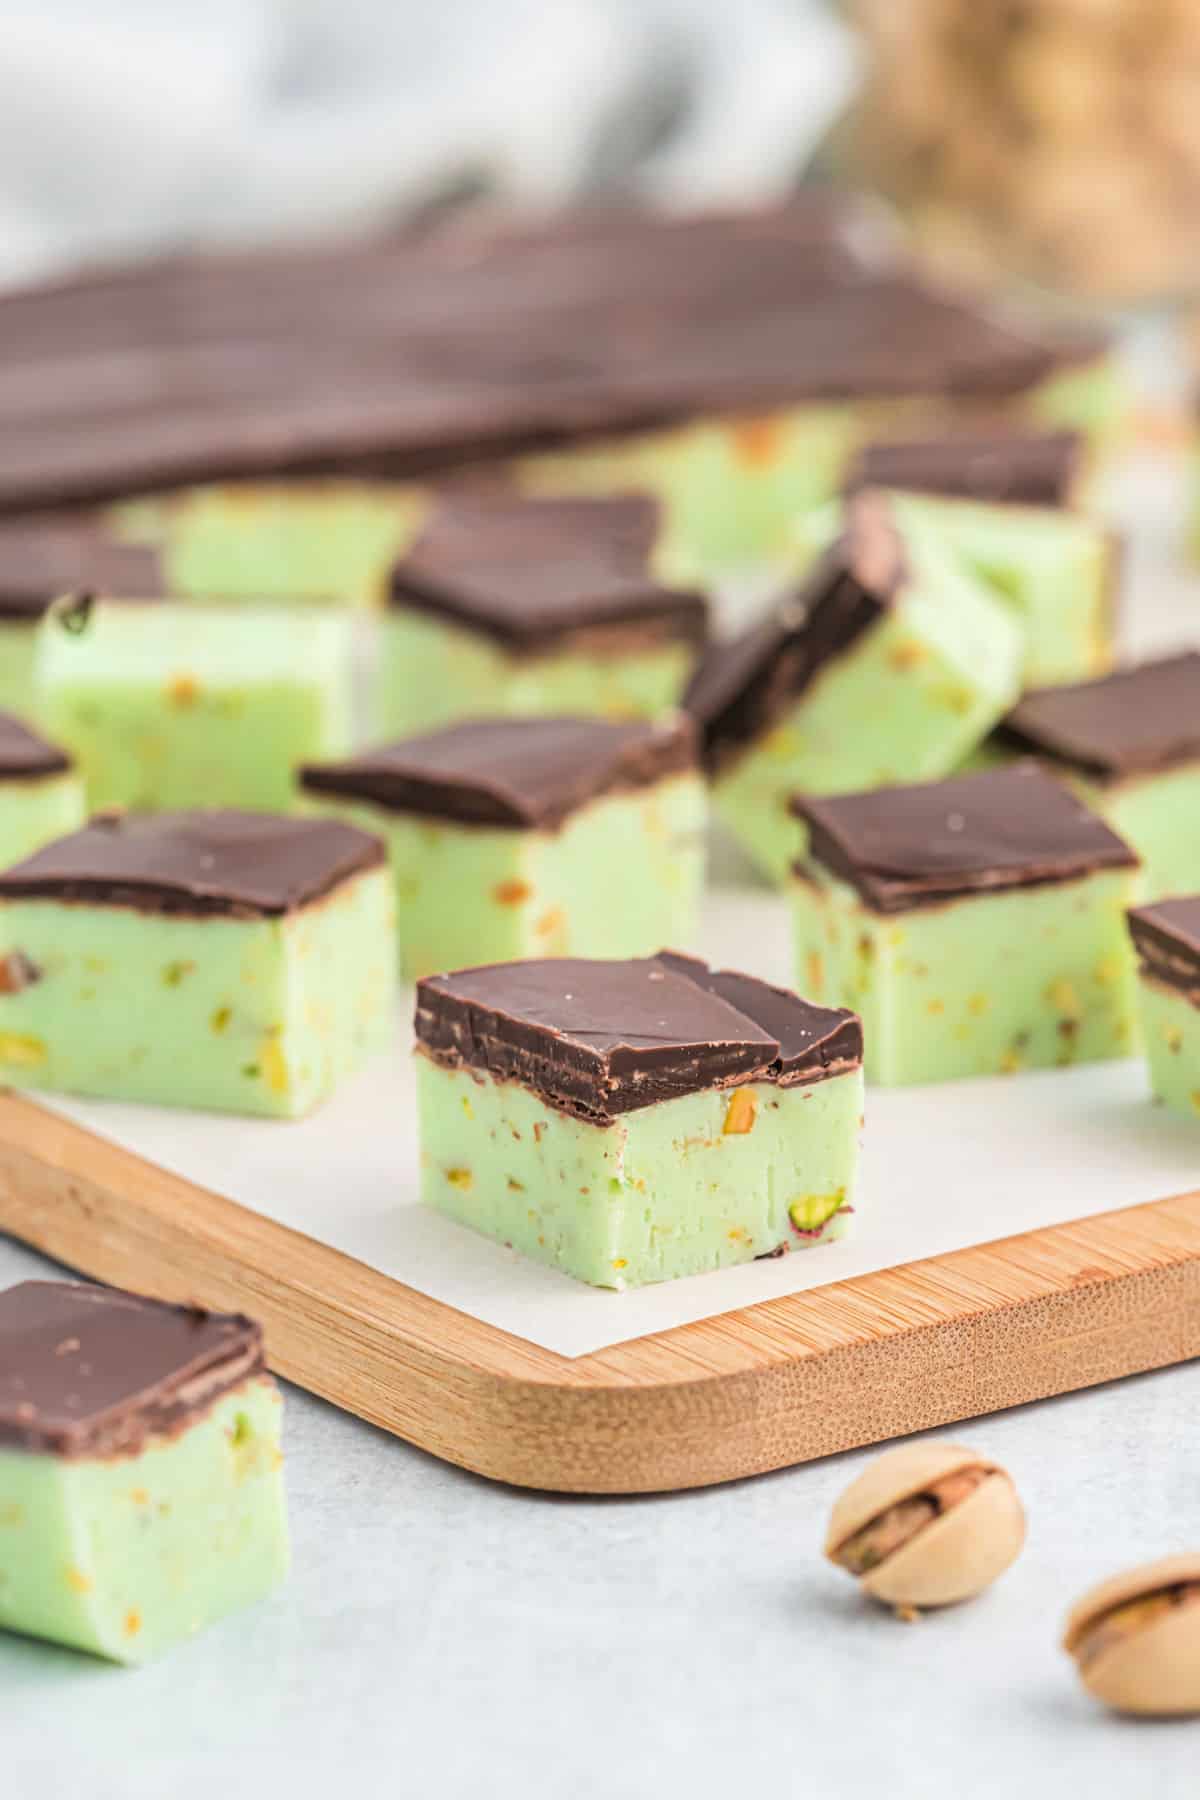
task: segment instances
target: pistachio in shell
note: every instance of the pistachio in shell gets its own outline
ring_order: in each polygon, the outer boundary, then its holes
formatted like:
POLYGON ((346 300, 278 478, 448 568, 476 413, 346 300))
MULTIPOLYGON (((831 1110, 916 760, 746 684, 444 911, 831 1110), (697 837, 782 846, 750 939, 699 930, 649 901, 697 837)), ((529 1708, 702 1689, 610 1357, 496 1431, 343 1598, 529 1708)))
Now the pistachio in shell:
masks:
POLYGON ((1130 1570, 1103 1583, 1084 1595, 1068 1616, 1062 1645, 1075 1660, 1083 1684, 1100 1700, 1122 1713, 1162 1717, 1200 1714, 1200 1553, 1173 1556, 1130 1570))
POLYGON ((957 1603, 981 1593, 1015 1560, 1025 1540, 1025 1517, 1015 1486, 1006 1471, 971 1448, 944 1442, 923 1442, 898 1446, 871 1462, 834 1505, 824 1550, 832 1561, 858 1578, 863 1591, 903 1613, 957 1603))

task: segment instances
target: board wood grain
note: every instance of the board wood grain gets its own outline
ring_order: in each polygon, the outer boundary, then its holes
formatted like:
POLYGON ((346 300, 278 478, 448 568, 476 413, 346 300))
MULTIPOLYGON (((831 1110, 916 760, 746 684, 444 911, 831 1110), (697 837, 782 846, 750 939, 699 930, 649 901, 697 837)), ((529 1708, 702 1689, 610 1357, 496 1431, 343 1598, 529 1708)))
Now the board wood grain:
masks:
POLYGON ((1200 1192, 1006 1239, 766 1302, 571 1360, 511 1336, 122 1150, 25 1099, 0 1095, 0 1228, 85 1274, 167 1298, 250 1312, 264 1322, 271 1365, 283 1376, 446 1460, 506 1483, 567 1492, 628 1493, 683 1489, 736 1479, 1200 1355, 1200 1192))

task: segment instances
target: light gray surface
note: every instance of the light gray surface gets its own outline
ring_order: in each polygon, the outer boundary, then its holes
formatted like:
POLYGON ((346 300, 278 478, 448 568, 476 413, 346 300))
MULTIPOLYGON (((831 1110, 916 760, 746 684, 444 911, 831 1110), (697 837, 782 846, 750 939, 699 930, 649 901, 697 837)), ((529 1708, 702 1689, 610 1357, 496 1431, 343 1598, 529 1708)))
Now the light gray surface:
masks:
MULTIPOLYGON (((1200 1372, 1189 1366, 966 1425, 957 1433, 1010 1466, 1027 1502, 1032 1530, 1024 1558, 986 1598, 906 1627, 870 1605, 816 1553, 829 1503, 863 1460, 853 1455, 725 1488, 661 1499, 588 1501, 521 1494, 460 1473, 292 1389, 286 1397, 286 1436, 294 1550, 294 1574, 278 1595, 142 1671, 119 1671, 64 1651, 0 1635, 3 1790, 15 1800, 240 1800, 269 1795, 427 1800, 739 1800, 741 1794, 922 1800, 960 1792, 976 1800, 1068 1794, 1195 1800, 1200 1724, 1137 1724, 1107 1718, 1080 1690, 1055 1638, 1068 1602, 1097 1576, 1168 1549, 1200 1545, 1200 1372)), ((0 1287, 47 1265, 0 1239, 0 1287)))

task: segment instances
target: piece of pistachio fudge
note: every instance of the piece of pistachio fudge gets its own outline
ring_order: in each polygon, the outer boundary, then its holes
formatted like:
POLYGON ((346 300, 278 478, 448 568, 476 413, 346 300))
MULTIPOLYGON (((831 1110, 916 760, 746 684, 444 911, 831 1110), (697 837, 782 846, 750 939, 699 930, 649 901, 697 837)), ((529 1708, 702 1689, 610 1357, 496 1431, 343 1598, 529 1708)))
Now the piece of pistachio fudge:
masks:
POLYGON ((83 823, 86 813, 83 781, 69 756, 11 715, 0 713, 0 869, 22 860, 43 845, 70 832, 83 823))
POLYGON ((624 957, 649 953, 664 941, 686 944, 693 939, 703 874, 706 801, 691 721, 678 716, 661 722, 566 718, 470 721, 360 754, 345 762, 305 767, 300 779, 307 804, 335 810, 385 839, 395 880, 401 972, 407 979, 476 963, 551 955, 624 957))
POLYGON ((274 1589, 288 1571, 288 1544, 280 1443, 280 1394, 265 1369, 261 1328, 245 1317, 213 1313, 71 1282, 27 1281, 0 1294, 0 1627, 57 1642, 122 1663, 139 1664, 274 1589))
POLYGON ((341 821, 215 811, 99 817, 0 876, 0 1062, 6 1083, 120 1099, 288 1117, 308 1112, 390 1036, 395 966, 394 908, 384 848, 377 839, 341 821))
POLYGON ((1137 997, 1143 1041, 1154 1095, 1174 1111, 1200 1119, 1200 895, 1193 894, 1134 908, 1126 919, 1138 961, 1137 997))
POLYGON ((710 650, 690 686, 684 703, 701 727, 715 811, 768 876, 783 882, 804 841, 788 802, 795 791, 826 794, 949 774, 1017 697, 1022 649, 1020 632, 1000 603, 922 528, 904 521, 886 498, 874 492, 854 497, 842 532, 801 584, 739 638, 710 650))
POLYGON ((817 999, 854 1007, 863 1015, 868 1079, 883 1084, 921 1083, 1124 1056, 1132 1050, 1133 974, 1124 928, 1124 910, 1137 895, 1138 863, 1133 851, 1065 786, 1030 762, 936 783, 794 803, 810 834, 807 860, 797 866, 793 885, 800 978, 817 999))
POLYGON ((427 979, 417 989, 416 1021, 422 1200, 485 1235, 594 1285, 618 1289, 705 1271, 840 1237, 852 1208, 862 1107, 862 1028, 853 1013, 819 1006, 743 974, 712 970, 699 960, 668 952, 632 961, 545 960, 479 968, 427 979))
POLYGON ((1144 865, 1140 896, 1147 901, 1200 890, 1200 734, 1200 653, 1187 652, 1129 667, 1096 681, 1027 692, 1001 723, 986 749, 998 759, 1033 756, 1072 785, 1136 851, 1144 865))
POLYGON ((873 487, 909 491, 995 503, 1061 508, 1078 506, 1083 501, 1089 448, 1081 431, 1023 429, 1011 422, 1001 422, 969 423, 931 435, 886 438, 863 445, 851 463, 844 483, 847 491, 873 487))
POLYGON ((74 754, 85 776, 90 806, 151 810, 193 806, 232 806, 283 812, 295 801, 295 770, 304 760, 341 754, 350 744, 351 621, 316 606, 175 604, 113 605, 87 600, 54 610, 45 620, 39 638, 36 671, 39 712, 47 728, 74 754))
POLYGON ((466 717, 491 715, 584 714, 626 717, 657 715, 677 705, 705 636, 707 611, 701 594, 664 587, 649 569, 658 513, 652 502, 634 495, 612 500, 525 500, 501 493, 448 496, 434 513, 411 555, 395 571, 383 629, 376 715, 382 731, 408 732, 466 717))

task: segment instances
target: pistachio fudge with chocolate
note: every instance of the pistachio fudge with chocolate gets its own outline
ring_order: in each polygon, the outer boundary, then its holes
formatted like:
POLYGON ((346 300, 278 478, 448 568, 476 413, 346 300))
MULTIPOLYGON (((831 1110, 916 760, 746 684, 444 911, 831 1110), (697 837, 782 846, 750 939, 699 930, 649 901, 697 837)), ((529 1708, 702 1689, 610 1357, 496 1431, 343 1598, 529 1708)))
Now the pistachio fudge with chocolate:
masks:
POLYGON ((1192 894, 1131 909, 1127 924, 1138 960, 1137 1000, 1154 1095, 1176 1112, 1200 1119, 1200 895, 1192 894))
POLYGON ((866 487, 889 488, 985 502, 1059 508, 1078 506, 1082 501, 1087 470, 1087 444, 1082 432, 1024 429, 1010 422, 969 423, 931 435, 886 438, 863 445, 851 463, 845 482, 847 492, 866 487))
POLYGON ((307 807, 331 809, 385 839, 395 883, 401 970, 407 979, 475 963, 551 955, 622 957, 649 953, 664 941, 686 945, 693 938, 703 875, 705 795, 691 722, 681 716, 660 722, 567 718, 471 721, 363 753, 347 761, 306 767, 300 781, 307 807))
POLYGON ((306 1113, 389 1037, 395 969, 395 934, 391 883, 381 842, 341 821, 214 811, 100 817, 0 875, 0 1072, 7 1083, 129 1100, 290 1117, 306 1113))
POLYGON ((621 1288, 697 1273, 841 1236, 852 1208, 862 1107, 862 1035, 858 1018, 748 977, 665 951, 654 957, 623 962, 564 959, 483 967, 425 980, 418 985, 416 1021, 422 1200, 490 1237, 594 1285, 621 1288))
POLYGON ((0 869, 22 860, 43 845, 82 825, 86 811, 83 781, 71 757, 10 714, 0 713, 0 869))
POLYGON ((29 1280, 0 1294, 0 1627, 51 1640, 122 1663, 138 1664, 272 1590, 288 1571, 288 1545, 280 1444, 280 1395, 265 1369, 261 1328, 243 1316, 218 1314, 77 1283, 29 1280))
POLYGON ((1000 724, 987 749, 998 756, 1033 756, 1073 785, 1085 800, 1137 851, 1145 870, 1140 894, 1146 901, 1200 889, 1200 653, 1187 652, 1123 669, 1103 679, 1028 692, 1000 724))
POLYGON ((39 712, 48 730, 72 752, 83 771, 92 808, 125 807, 144 811, 192 806, 231 806, 283 812, 294 802, 296 768, 305 760, 344 753, 350 742, 351 624, 345 616, 315 606, 188 604, 119 605, 85 600, 50 613, 39 636, 36 669, 39 712))
POLYGON ((834 793, 948 774, 982 738, 1018 694, 1021 636, 1006 610, 924 527, 907 520, 888 498, 872 491, 853 499, 842 532, 802 583, 738 639, 712 647, 689 688, 684 704, 700 724, 716 812, 766 873, 782 882, 804 842, 788 803, 795 792, 834 793))
POLYGON ((580 713, 623 717, 656 715, 677 705, 706 634, 706 602, 700 594, 666 587, 650 571, 658 509, 638 495, 609 500, 529 499, 502 494, 463 494, 442 501, 410 555, 395 570, 381 644, 377 716, 382 730, 406 732, 470 716, 580 713))
POLYGON ((794 882, 799 978, 816 998, 857 1009, 864 1019, 867 1078, 883 1084, 919 1083, 1125 1056, 1133 1046, 1133 974, 1124 931, 1124 910, 1137 896, 1138 863, 1133 851, 1068 789, 1032 763, 929 784, 794 803, 809 832, 808 859, 796 866, 794 882))

